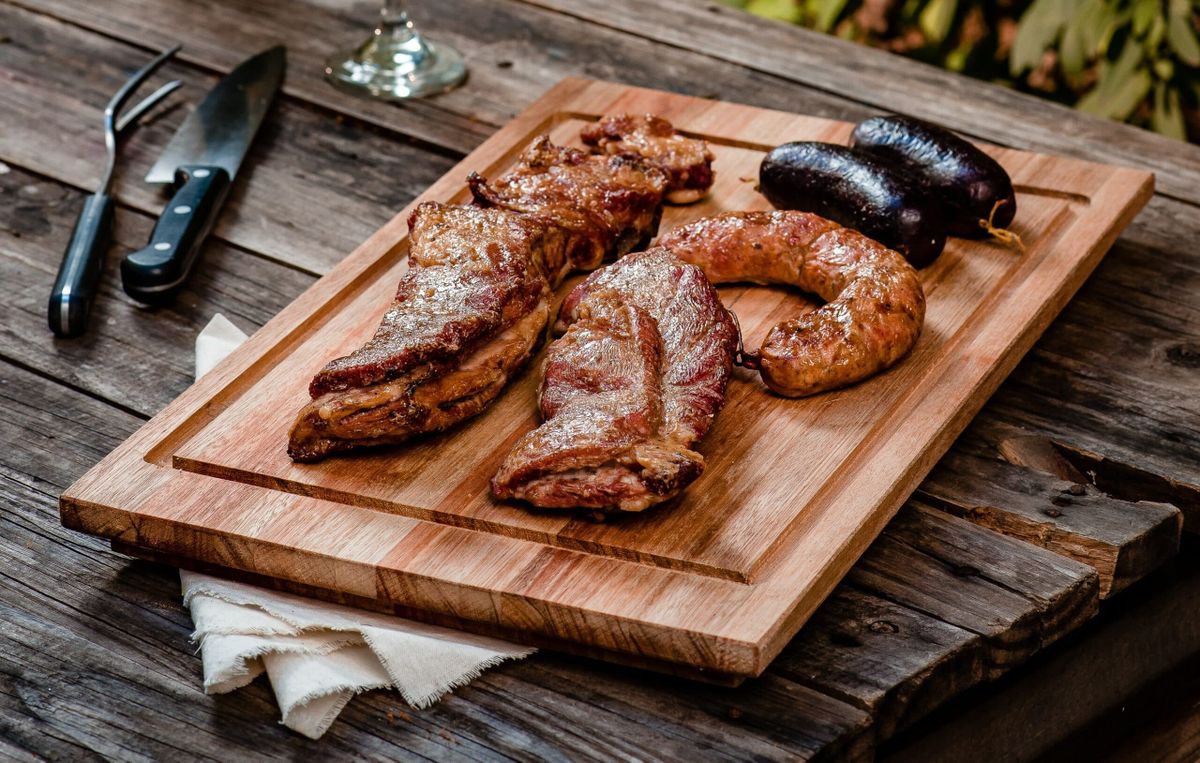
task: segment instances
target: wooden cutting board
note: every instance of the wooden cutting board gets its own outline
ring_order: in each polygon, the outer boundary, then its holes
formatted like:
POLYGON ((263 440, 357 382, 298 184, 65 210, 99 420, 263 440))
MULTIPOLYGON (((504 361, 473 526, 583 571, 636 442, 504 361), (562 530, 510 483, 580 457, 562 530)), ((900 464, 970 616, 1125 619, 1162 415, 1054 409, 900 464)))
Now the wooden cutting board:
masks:
MULTIPOLYGON (((215 567, 463 628, 649 666, 696 669, 713 678, 758 675, 827 595, 1059 311, 1153 192, 1149 173, 1018 151, 987 149, 1011 172, 1020 207, 1014 228, 1028 245, 1024 254, 993 242, 952 240, 942 258, 921 273, 929 304, 925 329, 912 354, 894 369, 852 388, 796 401, 773 396, 748 372, 741 369, 729 389, 728 403, 701 447, 708 467, 677 504, 602 524, 492 500, 487 482, 515 439, 535 425, 536 362, 484 414, 447 433, 403 445, 299 466, 285 452, 288 430, 314 373, 330 359, 356 348, 372 334, 405 269, 408 207, 68 490, 60 501, 64 525, 112 539, 114 546, 193 566, 215 567)), ((850 124, 594 81, 568 79, 560 83, 415 200, 465 201, 468 171, 497 177, 535 136, 548 132, 556 142, 578 144, 579 127, 607 112, 654 112, 710 142, 716 155, 716 185, 705 202, 665 210, 661 230, 721 211, 769 208, 754 188, 760 159, 773 145, 790 140, 846 141, 850 124)), ((721 287, 722 299, 737 313, 749 348, 756 347, 770 326, 810 304, 785 289, 721 287)))

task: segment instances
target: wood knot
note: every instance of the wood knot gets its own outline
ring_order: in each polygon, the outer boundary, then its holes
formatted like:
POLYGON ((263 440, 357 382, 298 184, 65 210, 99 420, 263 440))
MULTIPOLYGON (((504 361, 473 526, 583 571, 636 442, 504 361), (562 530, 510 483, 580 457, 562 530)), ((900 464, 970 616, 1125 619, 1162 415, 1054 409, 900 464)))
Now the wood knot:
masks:
POLYGON ((1061 507, 1071 506, 1073 503, 1072 499, 1067 495, 1058 495, 1051 498, 1051 503, 1056 506, 1061 507))
POLYGON ((951 566, 951 571, 955 576, 962 577, 971 577, 980 575, 980 570, 976 567, 966 564, 956 564, 951 566))
POLYGON ((1168 348, 1166 352, 1166 357, 1169 363, 1176 366, 1193 369, 1200 368, 1200 346, 1189 343, 1181 343, 1168 348))
POLYGON ((886 620, 878 620, 870 623, 867 627, 871 632, 881 634, 894 634, 899 632, 900 628, 896 624, 886 620))
POLYGON ((1062 491, 1073 496, 1082 496, 1086 494, 1086 486, 1081 483, 1073 483, 1062 491))
POLYGON ((1058 509, 1054 508, 1047 508, 1042 510, 1042 513, 1047 516, 1053 518, 1058 518, 1062 516, 1062 512, 1058 509))

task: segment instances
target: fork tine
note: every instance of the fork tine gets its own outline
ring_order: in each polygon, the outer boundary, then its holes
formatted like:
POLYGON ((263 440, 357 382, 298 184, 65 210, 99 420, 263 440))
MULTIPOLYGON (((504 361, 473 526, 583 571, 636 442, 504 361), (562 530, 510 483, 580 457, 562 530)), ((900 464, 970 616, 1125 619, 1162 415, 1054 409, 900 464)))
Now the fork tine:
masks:
POLYGON ((118 135, 122 134, 128 128, 135 124, 139 118, 155 106, 167 96, 179 88, 183 83, 179 80, 174 80, 165 84, 122 115, 118 120, 115 126, 115 130, 118 135))
POLYGON ((181 45, 176 45, 161 53, 132 75, 114 95, 107 105, 105 111, 106 128, 115 130, 115 115, 122 107, 132 93, 156 70, 180 49, 181 45))
MULTIPOLYGON (((107 159, 100 186, 101 192, 106 192, 110 188, 116 164, 118 128, 116 124, 116 114, 136 89, 159 67, 178 52, 180 45, 176 45, 161 53, 131 76, 111 98, 104 111, 104 128, 107 159)), ((129 124, 131 120, 122 120, 122 126, 129 124)))

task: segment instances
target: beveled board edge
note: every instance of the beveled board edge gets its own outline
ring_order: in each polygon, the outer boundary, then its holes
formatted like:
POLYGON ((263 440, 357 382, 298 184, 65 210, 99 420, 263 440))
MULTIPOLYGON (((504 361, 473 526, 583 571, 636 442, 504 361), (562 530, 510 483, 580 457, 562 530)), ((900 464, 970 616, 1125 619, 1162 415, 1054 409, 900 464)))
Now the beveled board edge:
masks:
MULTIPOLYGON (((1055 284, 1041 283, 1046 298, 1009 338, 1004 351, 974 383, 975 394, 940 426, 926 425, 921 456, 894 472, 900 475, 865 515, 829 504, 810 518, 838 536, 835 552, 812 580, 799 582, 789 571, 811 551, 804 532, 791 533, 794 543, 778 550, 752 585, 709 580, 704 587, 710 596, 719 585, 733 606, 720 626, 691 629, 657 616, 629 617, 616 610, 582 610, 553 595, 535 597, 516 590, 483 590, 468 583, 426 576, 412 564, 373 570, 370 560, 340 560, 313 548, 287 550, 333 590, 459 616, 448 597, 478 600, 465 607, 497 623, 532 605, 549 608, 540 625, 525 630, 652 659, 676 661, 729 674, 758 675, 823 600, 1093 269, 1118 234, 1152 194, 1151 174, 1114 168, 1075 225, 1103 226, 1104 233, 1055 284), (588 623, 595 617, 616 619, 619 634, 597 635, 588 623), (574 628, 550 622, 560 609, 574 628)), ((286 580, 290 571, 256 557, 254 537, 177 524, 138 510, 147 498, 181 473, 170 468, 170 454, 182 439, 217 414, 212 402, 219 393, 240 394, 239 381, 274 354, 286 352, 339 301, 337 296, 404 254, 395 243, 404 239, 408 214, 420 201, 451 198, 469 170, 512 158, 521 147, 520 139, 561 112, 597 112, 634 92, 641 98, 693 101, 697 109, 711 107, 712 101, 568 77, 474 151, 207 374, 68 489, 61 499, 62 524, 130 545, 286 580), (197 551, 205 541, 219 544, 221 559, 197 551), (106 477, 121 473, 120 486, 106 477)), ((616 559, 591 559, 614 575, 635 575, 655 585, 695 584, 695 576, 672 570, 647 570, 616 559)), ((756 109, 752 127, 760 131, 797 115, 756 109)), ((927 394, 907 419, 932 421, 938 418, 927 394)), ((326 502, 291 495, 296 507, 326 502)), ((241 486, 229 494, 260 489, 241 486)), ((528 543, 504 538, 513 545, 528 543)))

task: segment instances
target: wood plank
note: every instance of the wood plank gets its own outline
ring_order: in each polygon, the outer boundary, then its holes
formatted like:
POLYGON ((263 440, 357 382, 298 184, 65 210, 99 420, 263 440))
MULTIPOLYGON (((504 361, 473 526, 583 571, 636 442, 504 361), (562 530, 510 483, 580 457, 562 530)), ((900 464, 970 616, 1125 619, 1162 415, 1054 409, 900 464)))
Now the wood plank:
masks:
MULTIPOLYGON (((448 435, 412 447, 304 468, 289 463, 278 445, 291 416, 283 407, 254 402, 267 389, 272 400, 304 398, 302 386, 322 362, 368 337, 403 268, 403 213, 279 317, 64 497, 64 522, 129 543, 272 576, 391 600, 490 626, 523 628, 541 637, 581 640, 588 646, 736 674, 758 674, 817 605, 1079 284, 1149 192, 1148 175, 1003 150, 997 154, 1027 191, 1018 225, 1031 247, 1023 258, 988 244, 955 241, 937 264, 923 272, 929 299, 925 334, 907 362, 870 383, 807 401, 787 401, 756 393, 754 385, 738 385, 709 440, 709 471, 689 494, 688 510, 654 514, 598 530, 488 501, 484 487, 500 443, 531 425, 533 381, 527 374, 488 412, 448 435), (779 481, 797 452, 820 454, 805 482, 779 481), (707 619, 698 603, 720 599, 734 616, 707 619), (316 542, 320 525, 345 527, 333 546, 316 542), (883 435, 903 431, 907 444, 899 449, 883 435), (236 502, 239 512, 214 512, 209 506, 236 502), (842 422, 835 436, 822 436, 830 421, 842 422), (1091 201, 1070 206, 1062 194, 1091 201), (120 485, 104 476, 122 473, 120 485)), ((738 179, 757 163, 779 129, 820 139, 843 138, 849 125, 601 83, 567 82, 432 186, 423 199, 462 199, 465 168, 499 171, 545 124, 559 141, 579 130, 578 113, 597 115, 614 110, 655 111, 714 141, 718 181, 709 201, 664 216, 664 227, 727 208, 766 206, 738 179)), ((749 336, 760 336, 778 316, 778 295, 749 289, 730 301, 749 336)))
POLYGON ((993 678, 1069 632, 1096 613, 1098 601, 1098 575, 1083 564, 971 525, 963 520, 916 504, 898 515, 847 576, 846 582, 982 636, 987 646, 983 665, 985 677, 993 678))
POLYGON ((872 729, 877 739, 884 740, 985 678, 984 656, 987 649, 980 635, 910 608, 843 584, 834 591, 773 663, 771 673, 786 676, 864 709, 872 716, 872 729))
POLYGON ((175 42, 184 43, 181 59, 214 71, 227 71, 248 54, 282 42, 288 47, 290 63, 284 94, 417 139, 427 145, 464 155, 565 76, 587 76, 705 97, 745 100, 753 104, 846 119, 863 117, 867 112, 837 96, 802 87, 768 73, 733 67, 702 54, 664 46, 572 17, 511 1, 444 0, 413 9, 419 24, 430 35, 458 46, 467 60, 470 78, 462 88, 439 96, 396 105, 359 98, 329 86, 322 78, 324 59, 337 47, 360 42, 373 20, 373 12, 364 8, 345 10, 317 0, 268 0, 250 5, 227 3, 208 14, 196 14, 185 0, 146 3, 141 0, 113 0, 100 9, 82 7, 67 0, 43 0, 35 4, 18 0, 19 4, 135 45, 164 47, 175 42), (184 14, 191 21, 185 30, 176 21, 184 14))
MULTIPOLYGON (((208 260, 212 268, 201 273, 210 285, 184 300, 188 313, 130 310, 114 292, 102 297, 97 309, 110 317, 98 323, 102 330, 84 356, 78 344, 64 343, 56 349, 39 340, 41 327, 40 285, 49 278, 81 194, 15 169, 0 178, 1 197, 14 200, 0 207, 0 252, 5 282, 19 285, 12 291, 20 310, 4 313, 0 322, 12 330, 0 337, 0 354, 19 357, 22 363, 75 383, 92 394, 113 394, 133 408, 149 413, 164 405, 190 378, 191 343, 200 319, 219 309, 248 327, 263 321, 290 297, 280 289, 280 280, 294 275, 297 292, 309 277, 240 253, 208 260), (115 341, 130 330, 127 320, 144 333, 126 346, 115 341), (137 381, 171 373, 172 383, 149 386, 137 381), (138 351, 162 355, 136 361, 138 351), (115 320, 112 338, 105 329, 115 320)), ((776 672, 838 697, 873 715, 872 734, 884 739, 982 678, 980 636, 916 611, 853 589, 840 588, 775 663, 776 672)), ((29 452, 46 454, 23 467, 40 474, 39 488, 54 496, 138 425, 137 419, 124 417, 125 425, 97 438, 106 421, 74 413, 68 419, 83 428, 63 430, 62 419, 47 416, 44 422, 0 432, 4 441, 25 443, 29 452), (89 443, 92 447, 63 451, 61 442, 89 443)), ((138 226, 131 240, 140 241, 150 220, 127 211, 118 222, 138 226)), ((137 598, 158 607, 175 593, 150 590, 137 598)), ((81 584, 103 586, 105 579, 74 572, 81 584)), ((11 471, 15 459, 8 457, 9 478, 28 479, 25 472, 11 471)), ((87 537, 66 533, 87 549, 95 546, 87 537)), ((261 715, 271 717, 270 697, 264 701, 261 715)), ((98 549, 90 553, 107 556, 106 550, 98 549)))
MULTIPOLYGON (((976 693, 948 706, 893 742, 880 756, 881 761, 937 763, 968 759, 984 763, 1020 760, 1094 759, 1090 745, 1069 745, 1072 735, 1088 733, 1103 740, 1105 732, 1092 729, 1093 721, 1107 712, 1119 715, 1130 696, 1172 671, 1191 670, 1200 651, 1200 621, 1194 616, 1200 605, 1200 560, 1193 541, 1170 565, 1138 587, 1136 596, 1131 593, 1109 600, 1098 618, 1040 657, 1036 666, 1013 674, 993 691, 976 693)), ((1111 751, 1121 739, 1109 737, 1111 751)))
MULTIPOLYGON (((17 327, 9 337, 22 340, 16 353, 22 362, 68 379, 95 394, 112 394, 148 414, 159 408, 190 380, 191 339, 200 325, 186 313, 165 312, 151 313, 129 309, 115 293, 100 302, 111 316, 97 325, 104 327, 133 317, 144 332, 159 328, 166 333, 142 334, 137 342, 93 348, 75 359, 69 353, 79 346, 67 342, 49 354, 45 343, 38 340, 42 319, 38 284, 50 278, 66 233, 80 195, 15 169, 1 178, 5 196, 15 201, 0 209, 0 228, 7 234, 0 242, 0 252, 6 256, 5 282, 27 284, 13 290, 14 297, 23 298, 22 311, 4 314, 4 326, 17 327), (177 374, 176 381, 163 385, 135 384, 138 380, 166 372, 177 374), (138 351, 166 353, 165 358, 131 361, 138 351), (21 270, 39 259, 38 270, 21 270)), ((872 649, 844 646, 837 633, 826 633, 821 609, 815 622, 802 632, 801 638, 828 643, 833 651, 825 653, 825 661, 808 659, 809 671, 848 679, 852 687, 840 686, 829 677, 823 688, 838 690, 850 698, 863 681, 888 695, 876 707, 876 732, 886 737, 893 717, 902 716, 901 726, 922 714, 921 704, 939 702, 977 679, 941 669, 926 671, 916 655, 898 650, 897 635, 865 631, 882 643, 872 649), (888 673, 865 673, 860 679, 835 659, 838 648, 866 664, 905 666, 914 670, 916 682, 887 687, 888 673), (936 687, 940 681, 951 684, 945 694, 936 687)), ((209 276, 212 282, 200 307, 190 297, 183 302, 202 319, 219 308, 249 328, 264 320, 291 296, 270 287, 293 274, 298 292, 308 277, 239 253, 222 257, 209 276), (261 295, 261 299, 240 299, 243 283, 249 295, 261 295)), ((892 622, 925 622, 924 628, 964 631, 900 607, 892 622)), ((127 212, 119 221, 139 226, 129 240, 140 241, 150 221, 127 212)), ((874 623, 869 611, 850 611, 838 611, 842 622, 874 623)), ((91 457, 76 464, 75 476, 103 454, 95 451, 91 457)), ((13 432, 5 440, 25 442, 29 439, 13 432)), ((794 647, 786 649, 776 665, 787 662, 794 647)), ((6 339, 1 352, 12 355, 14 345, 6 339)), ((130 329, 122 324, 113 332, 119 337, 130 329)), ((106 342, 108 335, 102 332, 94 341, 106 342)), ((59 482, 59 490, 70 481, 59 482)))
POLYGON ((1057 478, 991 458, 950 452, 930 475, 922 489, 938 506, 977 524, 1034 543, 1095 568, 1100 576, 1102 597, 1106 597, 1144 577, 1178 552, 1183 515, 1173 505, 1150 502, 1131 503, 1112 498, 1095 488, 1057 478))
POLYGON ((522 0, 634 35, 775 75, 881 109, 920 117, 998 144, 1145 169, 1156 173, 1160 193, 1194 203, 1200 202, 1200 148, 1138 128, 1092 117, 1067 107, 939 69, 923 63, 788 24, 764 20, 714 2, 697 3, 690 0, 665 0, 661 2, 597 4, 586 0, 522 0))
MULTIPOLYGON (((433 743, 421 750, 427 755, 450 754, 454 748, 454 743, 440 738, 438 732, 442 730, 436 722, 423 726, 426 722, 423 718, 413 719, 401 714, 398 718, 391 712, 395 707, 386 700, 376 701, 376 697, 369 697, 354 703, 343 718, 343 722, 351 725, 357 730, 399 725, 406 728, 409 724, 421 727, 422 733, 433 743)), ((1181 260, 1187 261, 1193 255, 1188 243, 1189 237, 1181 231, 1186 231, 1189 220, 1189 215, 1194 216, 1194 210, 1184 205, 1167 202, 1164 206, 1168 207, 1181 224, 1169 224, 1146 226, 1146 232, 1153 242, 1146 251, 1137 253, 1137 256, 1147 256, 1152 259, 1181 260)), ((147 591, 137 591, 131 597, 143 603, 145 608, 142 612, 132 611, 131 617, 146 617, 156 621, 167 610, 161 603, 174 595, 174 582, 170 571, 160 571, 146 565, 132 565, 127 572, 122 573, 119 580, 124 581, 147 574, 151 579, 158 580, 159 585, 147 591)), ((175 365, 179 367, 180 380, 184 378, 184 367, 190 363, 190 350, 187 340, 182 337, 185 332, 179 331, 179 338, 163 336, 155 339, 158 344, 155 350, 165 353, 164 357, 178 357, 178 363, 166 362, 170 373, 175 373, 175 365)), ((229 733, 235 734, 244 739, 260 739, 267 724, 261 724, 262 719, 274 718, 274 713, 271 700, 261 684, 247 691, 259 693, 259 701, 252 704, 252 709, 259 710, 259 716, 244 731, 239 732, 235 729, 229 729, 229 733)), ((83 370, 90 380, 80 382, 80 387, 84 388, 102 381, 105 373, 121 373, 120 364, 114 362, 111 354, 97 354, 87 361, 83 370)), ((1121 336, 1136 336, 1138 332, 1145 329, 1145 318, 1138 316, 1122 316, 1119 321, 1101 321, 1104 331, 1121 336)), ((1112 373, 1106 383, 1129 389, 1136 389, 1137 385, 1146 381, 1144 372, 1139 379, 1136 369, 1131 375, 1127 366, 1114 364, 1107 369, 1112 373)), ((516 753, 520 748, 507 747, 503 745, 515 736, 510 728, 496 728, 494 740, 487 743, 491 749, 516 753)), ((328 751, 330 745, 340 745, 336 748, 347 753, 357 752, 363 755, 374 754, 375 747, 366 747, 359 741, 342 746, 331 736, 327 737, 324 750, 328 751)), ((1137 293, 1152 293, 1159 289, 1163 288, 1163 284, 1156 283, 1154 277, 1143 282, 1128 285, 1137 293)), ((8 719, 14 719, 5 723, 5 728, 15 728, 31 719, 30 715, 20 714, 27 711, 14 711, 13 715, 4 715, 8 719)), ((35 720, 37 727, 43 734, 39 739, 39 744, 47 744, 48 736, 57 733, 49 723, 43 724, 35 720)), ((647 712, 646 718, 657 717, 669 705, 659 698, 651 705, 653 709, 647 712)), ((409 755, 414 754, 412 746, 403 747, 389 746, 382 748, 387 752, 377 755, 381 757, 400 754, 405 749, 409 755)), ((480 724, 479 717, 468 714, 463 716, 456 716, 452 722, 470 726, 480 724)), ((185 669, 194 671, 194 658, 190 655, 182 655, 177 658, 185 669)), ((49 440, 46 445, 38 447, 47 453, 61 452, 61 446, 49 440)), ((21 700, 20 694, 4 694, 0 699, 0 703, 11 699, 14 707, 18 706, 21 700)), ((240 706, 223 701, 221 712, 241 713, 240 706)), ((729 71, 736 77, 742 76, 742 72, 730 67, 718 65, 714 67, 717 71, 729 71)), ((580 714, 575 721, 579 727, 588 728, 588 716, 580 714)), ((93 540, 64 533, 64 537, 74 537, 81 545, 94 544, 93 540)), ((118 645, 112 647, 126 653, 137 649, 136 645, 118 645)), ((411 736, 417 735, 408 728, 403 731, 405 745, 411 745, 411 736)), ((215 284, 217 290, 235 288, 234 284, 227 282, 215 284)), ((794 97, 792 88, 785 90, 781 88, 778 97, 794 97)), ((705 70, 698 68, 695 72, 696 80, 702 84, 705 70)), ((1154 399, 1142 402, 1151 407, 1156 405, 1160 397, 1156 391, 1154 399)), ((58 462, 53 457, 45 457, 44 462, 48 468, 58 462)), ((1186 346, 1172 356, 1187 359, 1186 346)), ((485 722, 491 720, 502 725, 506 720, 495 721, 495 717, 484 712, 485 722)), ((81 716, 96 712, 91 707, 77 711, 81 716)), ((158 394, 165 400, 172 395, 152 389, 151 394, 158 394)), ((29 357, 38 359, 41 364, 47 362, 45 357, 40 357, 31 351, 29 357)), ((1038 412, 1042 416, 1054 416, 1051 408, 1038 412)), ((219 714, 210 720, 214 725, 224 722, 219 714)), ((1169 310, 1179 303, 1168 300, 1164 305, 1169 310)), ((539 751, 543 757, 548 757, 551 751, 548 747, 539 751)), ((844 108, 852 111, 861 107, 854 104, 847 104, 844 108)), ((80 472, 90 461, 85 458, 80 461, 80 472)), ((704 733, 706 729, 685 731, 684 734, 704 733)), ((58 482, 60 488, 70 482, 70 477, 58 482)), ((97 546, 96 555, 103 557, 108 555, 97 546)), ((677 691, 684 692, 690 690, 691 686, 683 685, 677 691)), ((62 750, 82 751, 82 747, 69 747, 62 750)), ((603 734, 591 736, 591 740, 594 746, 596 738, 603 738, 603 734)), ((57 728, 70 727, 71 723, 58 723, 57 728)), ((118 307, 126 310, 131 309, 126 305, 114 305, 114 310, 118 307)), ((802 110, 815 112, 812 106, 806 105, 802 110)), ((22 442, 22 440, 6 438, 5 442, 22 442)), ((221 304, 219 295, 214 295, 215 304, 221 304)), ((73 756, 61 751, 56 757, 73 756)), ((657 46, 646 46, 652 49, 671 50, 657 46)), ((44 606, 39 606, 33 611, 38 612, 44 611, 44 606)), ((244 746, 238 750, 244 755, 248 752, 244 746)), ((1092 438, 1099 439, 1099 435, 1091 431, 1092 438)), ((52 519, 49 524, 41 525, 47 527, 53 527, 52 519)), ((285 741, 294 742, 294 739, 285 737, 285 741)), ((607 66, 607 62, 600 62, 599 66, 607 66)), ((1167 200, 1155 200, 1156 205, 1167 200)), ((770 710, 774 715, 778 715, 778 710, 770 710)), ((557 701, 557 697, 552 697, 549 702, 557 701)), ((1098 332, 1098 336, 1104 340, 1104 335, 1098 332)), ((1104 268, 1098 277, 1103 278, 1104 268)), ((50 357, 56 351, 51 348, 50 357)), ((1135 420, 1131 417, 1127 420, 1131 423, 1135 420)), ((1143 489, 1140 484, 1134 489, 1143 489)), ((367 199, 359 203, 370 203, 367 199)), ((603 668, 597 668, 598 672, 603 672, 603 668)), ((393 110, 401 113, 402 108, 393 110)), ((10 456, 5 462, 13 461, 10 456)), ((7 703, 0 706, 9 708, 7 703)), ((625 35, 612 35, 617 38, 625 35)), ((1180 292, 1186 298, 1186 292, 1180 292)), ((390 735, 396 735, 394 729, 390 735)), ((59 749, 50 746, 50 750, 59 749)), ((1131 450, 1137 445, 1130 445, 1131 450)), ((1177 448, 1176 461, 1179 455, 1177 448)), ((1179 389, 1187 389, 1181 385, 1179 389)), ((920 613, 912 613, 918 617, 920 613)), ((209 702, 201 698, 201 702, 209 702)), ((540 672, 537 677, 542 678, 540 672)), ((154 371, 148 368, 149 373, 154 371)))
POLYGON ((56 493, 86 469, 98 450, 109 449, 140 424, 140 419, 48 380, 0 361, 0 438, 23 446, 0 461, 0 554, 11 562, 0 567, 0 719, 8 743, 34 756, 75 758, 85 754, 179 756, 181 739, 190 757, 255 760, 302 754, 385 761, 414 756, 443 760, 493 760, 532 756, 544 759, 610 759, 613 753, 638 760, 669 754, 685 759, 705 755, 730 759, 808 757, 821 751, 859 760, 870 753, 866 714, 777 676, 735 693, 550 655, 495 669, 427 711, 403 710, 391 693, 373 692, 356 699, 319 743, 306 740, 272 722, 279 714, 265 681, 219 698, 203 695, 188 615, 180 604, 176 570, 128 560, 106 550, 104 542, 66 530, 54 521, 56 493))
POLYGON ((1200 347, 1200 252, 1187 243, 1200 235, 1200 217, 1194 207, 1155 196, 1130 227, 1053 326, 988 404, 988 416, 1001 424, 1052 439, 1081 472, 1094 472, 1106 492, 1127 501, 1147 500, 1172 503, 1184 512, 1188 528, 1200 526, 1200 397, 1193 393, 1200 384, 1200 364, 1191 362, 1192 348, 1200 347))

